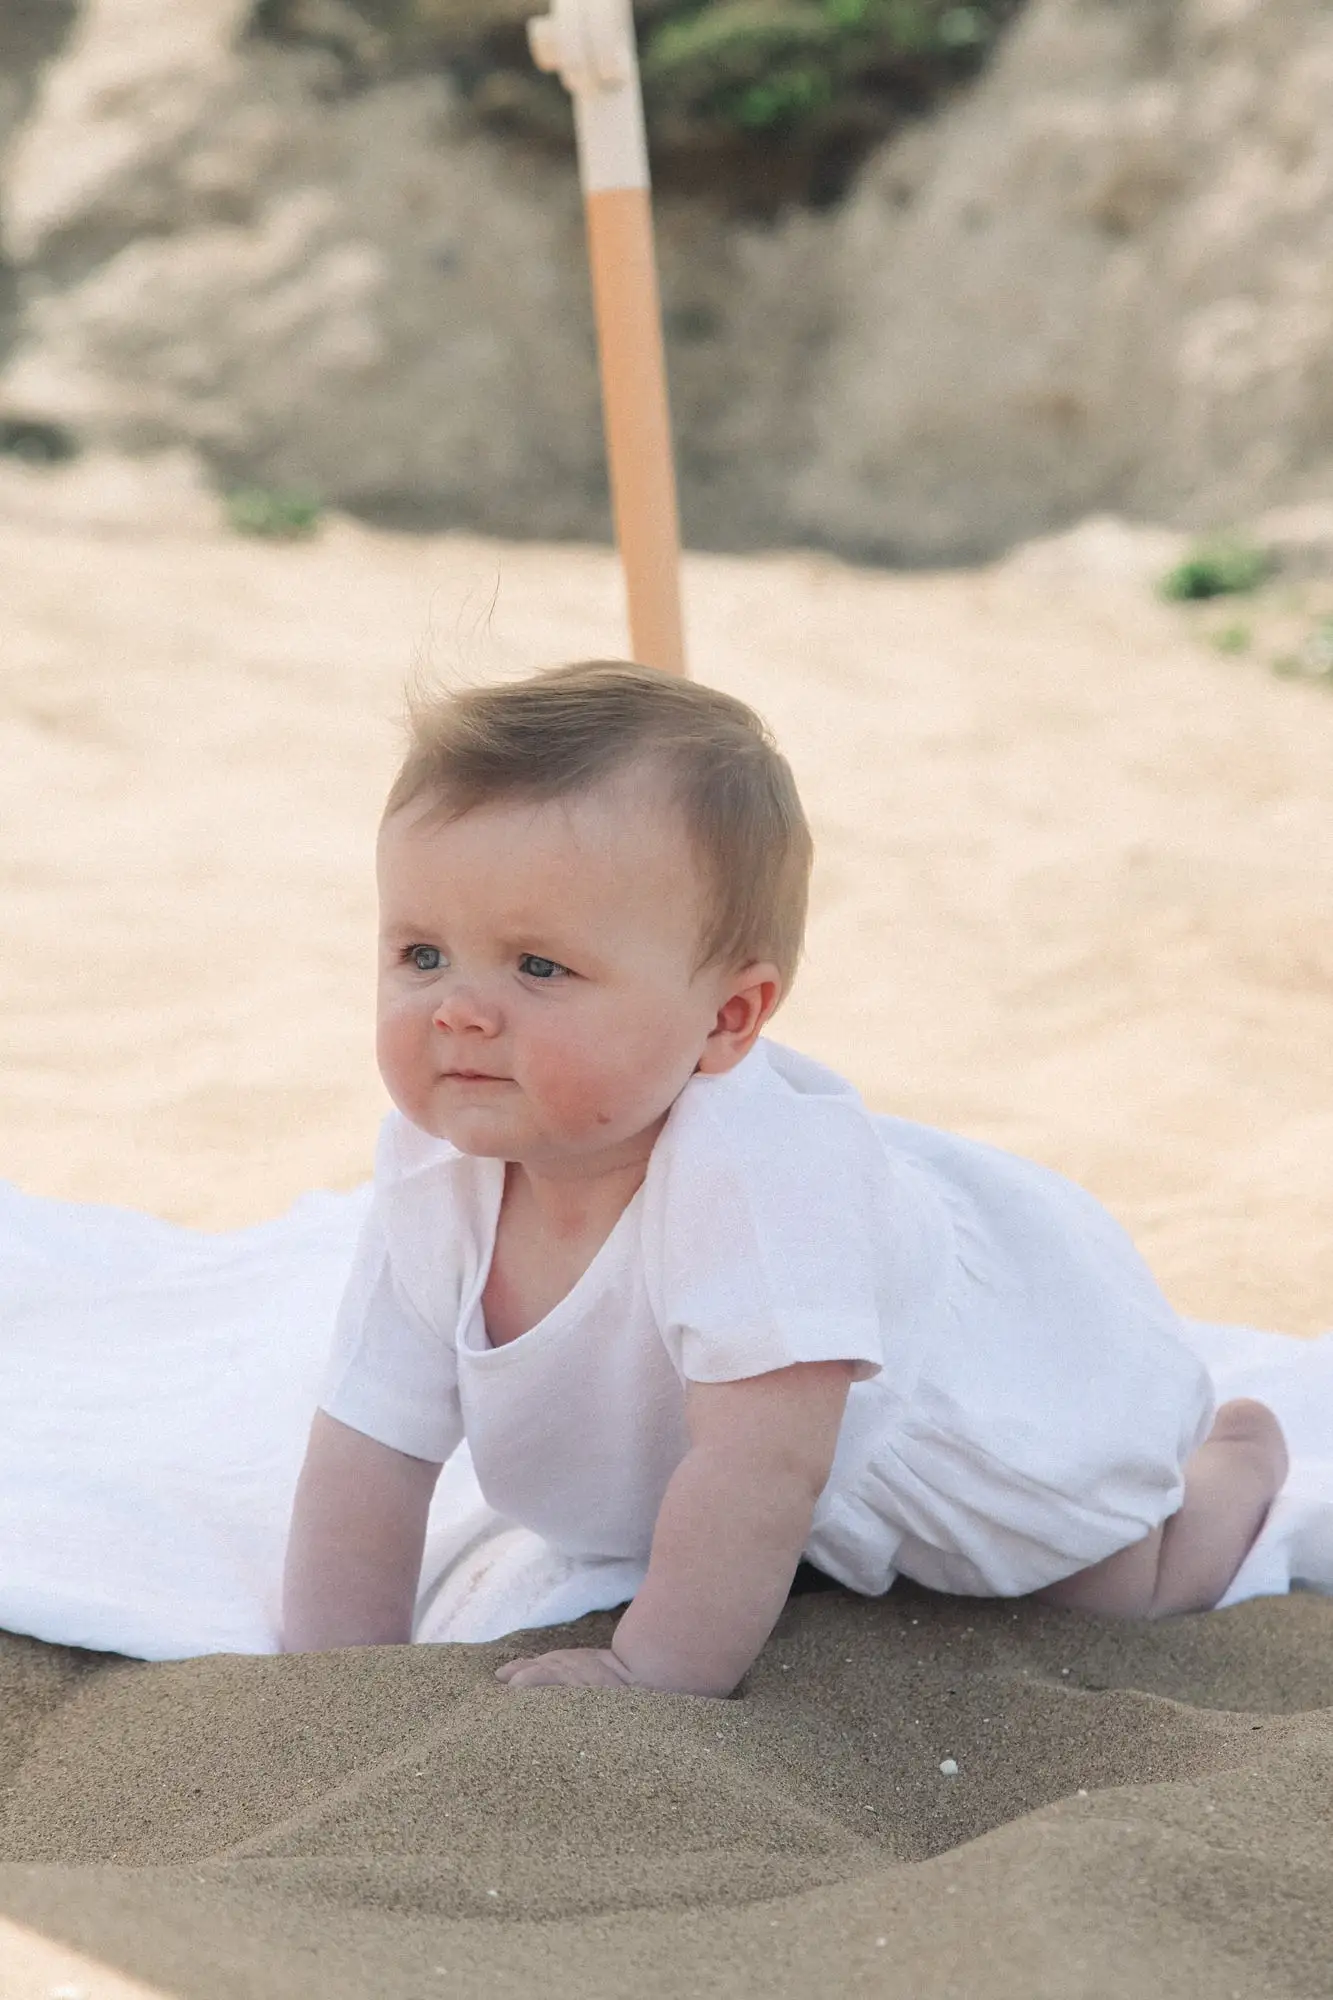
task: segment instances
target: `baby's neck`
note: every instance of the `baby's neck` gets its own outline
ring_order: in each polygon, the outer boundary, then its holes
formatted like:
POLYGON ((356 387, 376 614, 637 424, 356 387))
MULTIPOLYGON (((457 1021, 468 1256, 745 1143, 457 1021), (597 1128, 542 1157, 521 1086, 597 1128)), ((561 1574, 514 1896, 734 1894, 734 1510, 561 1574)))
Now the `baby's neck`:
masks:
POLYGON ((555 1242, 603 1242, 643 1181, 656 1133, 625 1153, 593 1162, 561 1163, 553 1168, 516 1162, 507 1163, 503 1208, 522 1230, 555 1242))
POLYGON ((547 1316, 578 1282, 606 1241, 642 1181, 647 1158, 623 1161, 594 1174, 547 1178, 518 1163, 509 1163, 490 1268, 481 1300, 490 1345, 498 1347, 521 1336, 547 1316))

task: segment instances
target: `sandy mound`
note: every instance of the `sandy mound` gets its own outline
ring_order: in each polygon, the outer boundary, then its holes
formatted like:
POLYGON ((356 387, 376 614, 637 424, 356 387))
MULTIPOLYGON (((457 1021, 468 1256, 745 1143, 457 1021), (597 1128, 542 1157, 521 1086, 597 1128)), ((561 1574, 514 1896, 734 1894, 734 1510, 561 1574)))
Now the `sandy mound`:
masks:
MULTIPOLYGON (((1320 1993, 1333 1950, 1328 1795, 1333 1768, 1333 1607, 1310 1597, 1265 1601, 1164 1627, 1119 1628, 1075 1616, 933 1598, 907 1588, 876 1604, 838 1592, 795 1600, 737 1702, 546 1690, 509 1695, 489 1671, 513 1646, 383 1649, 290 1659, 215 1659, 160 1667, 105 1665, 14 1640, 0 1655, 17 1772, 7 1797, 0 1907, 177 1995, 365 2000, 366 1995, 649 1994, 975 1996, 980 2000, 1139 2000, 1320 1993)), ((570 1643, 607 1643, 614 1619, 603 1614, 568 1629, 570 1643)))
MULTIPOLYGON (((794 1600, 737 1702, 499 1689, 490 1667, 553 1641, 142 1665, 11 1640, 0 1645, 0 1911, 169 1992, 212 2000, 257 1996, 754 1993, 1202 2000, 1322 1991, 1333 1950, 1329 1859, 1333 1606, 1304 1595, 1141 1629, 900 1589, 872 1604, 837 1591, 794 1600)), ((780 1032, 853 1075, 875 1104, 992 1139, 1076 1174, 1130 1225, 1182 1310, 1308 1333, 1333 1320, 1330 906, 1333 700, 1248 658, 1219 658, 1095 537, 975 575, 896 578, 806 557, 693 560, 688 579, 695 669, 766 711, 797 764, 821 849, 808 965, 780 1032)), ((616 572, 604 553, 377 536, 340 524, 309 547, 268 549, 221 538, 186 506, 176 532, 0 518, 6 641, 0 668, 4 904, 0 1171, 32 1192, 133 1205, 213 1229, 276 1214, 306 1187, 355 1185, 366 1173, 382 1098, 371 1051, 371 834, 396 747, 391 718, 413 659, 483 675, 623 648, 616 572)), ((610 1616, 572 1627, 579 1643, 606 1643, 610 1616)))

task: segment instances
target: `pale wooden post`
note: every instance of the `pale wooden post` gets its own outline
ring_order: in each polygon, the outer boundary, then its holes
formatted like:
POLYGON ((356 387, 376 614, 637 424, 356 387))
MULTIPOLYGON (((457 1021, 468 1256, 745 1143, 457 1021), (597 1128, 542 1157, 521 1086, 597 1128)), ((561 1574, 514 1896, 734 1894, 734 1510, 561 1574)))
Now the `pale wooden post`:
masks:
POLYGON ((553 0, 549 15, 529 22, 529 42, 538 67, 557 72, 573 98, 599 352, 605 433, 616 535, 626 582, 632 655, 639 662, 684 675, 686 669, 680 589, 679 527, 642 105, 630 0, 553 0))

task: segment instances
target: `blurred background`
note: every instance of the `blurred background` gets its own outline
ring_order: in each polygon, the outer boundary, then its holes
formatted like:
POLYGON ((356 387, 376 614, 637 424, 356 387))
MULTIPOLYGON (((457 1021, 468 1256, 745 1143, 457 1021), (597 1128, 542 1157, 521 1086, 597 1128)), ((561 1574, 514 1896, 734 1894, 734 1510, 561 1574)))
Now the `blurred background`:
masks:
MULTIPOLYGON (((1333 493, 1333 22, 1325 0, 645 0, 636 8, 649 122, 685 538, 695 548, 813 545, 897 565, 969 562, 1098 510, 1206 529, 1333 493)), ((608 515, 569 103, 559 83, 532 68, 523 34, 531 0, 0 0, 0 452, 53 461, 89 451, 191 451, 217 489, 304 494, 384 523, 546 537, 605 537, 608 515)))
MULTIPOLYGON (((1333 1316, 1333 252, 1333 7, 1311 0, 646 0, 638 11, 685 539, 684 590, 692 670, 759 707, 792 759, 817 839, 808 954, 777 1034, 849 1075, 873 1106, 975 1135, 1068 1171, 1113 1207, 1184 1310, 1312 1333, 1333 1316)), ((529 62, 523 24, 543 0, 0 0, 0 1175, 33 1196, 128 1205, 209 1230, 271 1218, 307 1190, 363 1181, 386 1098, 374 1064, 375 824, 400 748, 395 719, 413 666, 470 679, 625 651, 624 601, 610 531, 587 267, 568 98, 529 62)))

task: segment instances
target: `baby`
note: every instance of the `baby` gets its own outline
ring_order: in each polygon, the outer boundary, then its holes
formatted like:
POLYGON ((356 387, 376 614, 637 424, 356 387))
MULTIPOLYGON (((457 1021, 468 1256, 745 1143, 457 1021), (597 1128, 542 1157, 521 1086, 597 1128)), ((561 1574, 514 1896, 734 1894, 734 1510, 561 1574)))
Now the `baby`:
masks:
POLYGON ((1262 1403, 1216 1400, 1171 1310, 1125 1235, 1092 1198, 1054 1173, 988 1147, 868 1111, 841 1078, 761 1035, 790 984, 801 948, 812 843, 790 771, 755 713, 728 695, 638 667, 593 662, 414 706, 412 744, 385 807, 378 846, 381 917, 377 1055, 393 1105, 379 1137, 371 1208, 358 1245, 295 1499, 283 1595, 287 1650, 409 1641, 429 1506, 441 1465, 465 1437, 488 1503, 574 1557, 638 1559, 647 1573, 606 1648, 557 1650, 498 1670, 511 1689, 554 1683, 726 1696, 772 1632, 802 1557, 855 1592, 882 1594, 900 1572, 931 1588, 1149 1618, 1209 1608, 1224 1595, 1287 1473, 1281 1427, 1262 1403))

